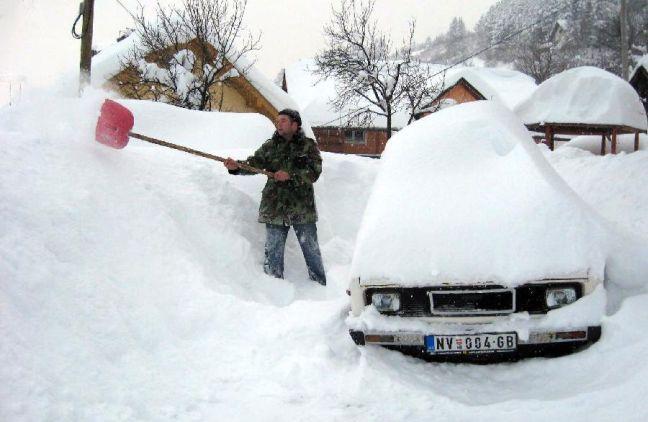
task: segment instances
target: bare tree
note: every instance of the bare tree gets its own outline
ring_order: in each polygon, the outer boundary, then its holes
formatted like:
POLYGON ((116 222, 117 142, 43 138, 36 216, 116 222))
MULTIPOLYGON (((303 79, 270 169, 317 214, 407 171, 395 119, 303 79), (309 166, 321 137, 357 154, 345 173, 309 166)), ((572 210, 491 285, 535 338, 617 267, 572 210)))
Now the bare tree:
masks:
POLYGON ((120 82, 122 91, 135 98, 151 99, 190 109, 203 110, 222 110, 224 97, 224 87, 232 83, 234 78, 245 72, 251 64, 234 67, 245 54, 259 49, 259 36, 251 34, 242 26, 247 0, 183 0, 182 5, 165 8, 158 3, 156 21, 146 20, 142 8, 136 18, 136 30, 139 40, 122 63, 122 69, 126 69, 128 77, 120 82))
POLYGON ((391 136, 393 114, 403 106, 406 85, 403 80, 412 61, 412 51, 415 23, 411 21, 409 33, 399 48, 394 47, 389 35, 379 30, 377 22, 372 18, 375 0, 343 0, 339 9, 332 8, 332 20, 324 29, 328 47, 316 57, 316 73, 325 78, 334 78, 337 82, 337 96, 332 105, 339 111, 348 106, 352 109, 351 118, 363 125, 369 125, 376 115, 385 117, 387 122, 387 138, 391 136))
POLYGON ((548 34, 542 27, 536 27, 518 42, 519 46, 514 62, 517 69, 533 77, 537 83, 541 83, 553 75, 562 71, 567 67, 567 62, 560 51, 567 50, 568 40, 554 41, 556 40, 548 40, 548 34))
POLYGON ((445 72, 439 75, 432 74, 432 68, 429 63, 425 63, 414 59, 406 69, 403 78, 404 105, 409 112, 408 124, 412 122, 416 114, 423 108, 433 112, 440 108, 440 103, 434 101, 440 93, 445 81, 445 72), (440 77, 435 79, 435 75, 440 77))

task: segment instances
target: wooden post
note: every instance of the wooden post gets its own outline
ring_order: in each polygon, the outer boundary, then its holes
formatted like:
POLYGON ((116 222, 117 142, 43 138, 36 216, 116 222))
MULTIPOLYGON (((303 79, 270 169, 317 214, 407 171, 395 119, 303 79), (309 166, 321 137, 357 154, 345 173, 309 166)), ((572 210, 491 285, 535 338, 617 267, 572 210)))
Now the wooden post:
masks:
POLYGON ((612 154, 616 154, 617 152, 617 128, 614 128, 612 131, 611 153, 612 154))
POLYGON ((83 15, 82 34, 80 58, 80 78, 79 93, 81 94, 84 88, 90 83, 91 73, 92 46, 93 26, 94 0, 83 0, 83 15))
POLYGON ((606 152, 606 135, 604 134, 602 135, 601 148, 601 156, 604 156, 606 152))
POLYGON ((634 143, 634 151, 638 151, 639 147, 639 131, 635 132, 634 143))
POLYGON ((547 125, 546 127, 545 125, 545 141, 552 152, 554 149, 553 129, 551 126, 547 125))
POLYGON ((621 70, 621 76, 626 82, 628 79, 628 42, 627 19, 627 9, 626 0, 620 0, 619 18, 620 28, 620 40, 621 70))

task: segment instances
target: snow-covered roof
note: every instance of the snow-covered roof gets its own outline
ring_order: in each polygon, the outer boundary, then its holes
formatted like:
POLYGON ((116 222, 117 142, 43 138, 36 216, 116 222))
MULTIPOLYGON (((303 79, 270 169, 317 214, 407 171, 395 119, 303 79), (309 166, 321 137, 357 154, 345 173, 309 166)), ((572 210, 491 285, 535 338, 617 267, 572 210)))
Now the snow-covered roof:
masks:
POLYGON ((637 64, 630 75, 629 80, 632 80, 642 67, 645 72, 648 72, 648 53, 640 58, 637 64))
POLYGON ((558 74, 543 82, 531 96, 516 107, 515 111, 525 124, 530 125, 548 123, 577 124, 587 124, 601 126, 620 126, 642 130, 646 130, 648 125, 645 110, 637 93, 630 84, 617 76, 602 69, 594 67, 585 66, 567 70, 558 74))
MULTIPOLYGON (((285 75, 288 92, 297 103, 303 114, 313 127, 322 126, 345 126, 349 122, 349 114, 360 107, 346 107, 340 111, 336 111, 331 102, 336 96, 336 83, 334 79, 322 79, 314 73, 315 63, 313 59, 302 59, 285 69, 285 75)), ((401 111, 394 114, 392 124, 395 129, 404 127, 408 123, 409 115, 408 111, 401 111)), ((386 118, 375 115, 372 127, 386 128, 386 118)))
POLYGON ((511 109, 530 96, 535 90, 537 86, 533 78, 521 72, 502 68, 469 67, 449 69, 445 78, 444 89, 448 89, 457 83, 462 78, 465 80, 487 99, 498 101, 504 105, 511 109))
MULTIPOLYGON (((125 39, 106 48, 93 57, 92 62, 92 86, 99 87, 120 71, 121 61, 135 45, 139 42, 139 38, 138 34, 134 32, 125 39)), ((254 67, 252 61, 245 57, 241 57, 233 64, 237 71, 241 74, 278 110, 289 108, 297 109, 297 103, 285 92, 262 73, 254 67)))
POLYGON ((601 227, 597 218, 547 161, 515 114, 495 101, 477 101, 457 105, 425 117, 411 124, 393 136, 382 155, 381 168, 373 187, 356 243, 351 276, 379 283, 419 284, 451 281, 462 282, 491 281, 511 285, 554 276, 563 276, 589 270, 597 277, 602 277, 601 227))

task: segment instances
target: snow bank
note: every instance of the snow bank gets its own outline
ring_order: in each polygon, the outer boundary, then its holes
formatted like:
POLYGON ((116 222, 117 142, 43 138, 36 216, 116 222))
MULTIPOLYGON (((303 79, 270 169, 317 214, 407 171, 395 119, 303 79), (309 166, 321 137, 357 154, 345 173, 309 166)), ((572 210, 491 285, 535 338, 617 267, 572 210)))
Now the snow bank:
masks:
POLYGON ((588 271, 602 279, 606 255, 602 240, 606 232, 591 211, 555 172, 544 158, 524 127, 512 112, 497 103, 482 101, 452 107, 429 116, 407 127, 391 139, 383 155, 383 163, 364 216, 353 259, 352 275, 364 280, 375 279, 414 284, 455 280, 459 282, 492 281, 515 285, 531 280, 588 271))
MULTIPOLYGON (((593 154, 600 155, 601 147, 601 137, 599 136, 583 135, 585 136, 577 136, 565 143, 557 143, 557 146, 562 147, 569 147, 578 148, 589 152, 593 154)), ((634 146, 635 134, 624 134, 617 136, 617 152, 623 152, 630 153, 634 151, 634 146)), ((640 133, 639 140, 639 150, 648 150, 648 135, 640 133)), ((611 142, 606 139, 606 150, 608 154, 611 149, 611 142)))
POLYGON ((615 125, 624 126, 641 130, 646 130, 648 126, 645 110, 637 93, 626 81, 608 72, 598 68, 585 66, 569 69, 554 76, 540 84, 534 94, 516 107, 515 111, 525 124, 552 123, 573 123, 603 125, 615 125))
MULTIPOLYGON (((290 233, 286 253, 286 280, 269 279, 261 270, 264 228, 255 223, 263 176, 230 177, 219 163, 133 140, 124 150, 114 150, 94 142, 94 127, 104 93, 88 93, 83 99, 40 96, 0 110, 0 337, 0 421, 180 421, 224 419, 233 421, 392 420, 424 420, 433 417, 451 420, 549 420, 596 421, 620 420, 643 422, 648 411, 648 362, 641 358, 648 348, 648 294, 625 299, 617 313, 603 319, 603 339, 586 351, 567 357, 489 366, 428 364, 385 349, 355 347, 343 322, 348 313, 347 285, 350 261, 362 214, 382 160, 324 153, 324 172, 315 186, 320 220, 317 226, 329 283, 325 289, 308 280, 297 241, 290 233)), ((648 236, 648 208, 647 157, 641 153, 598 157, 570 147, 545 155, 582 197, 623 228, 648 236), (609 169, 610 184, 600 183, 609 169)), ((209 117, 147 103, 127 102, 135 112, 138 129, 180 143, 189 138, 218 153, 218 138, 209 139, 201 125, 244 135, 248 121, 209 117), (174 125, 183 127, 181 140, 174 125)), ((222 144, 221 154, 250 154, 233 141, 222 144)), ((637 258, 626 267, 637 267, 637 258)))
POLYGON ((172 142, 207 152, 213 152, 225 149, 257 149, 266 139, 270 138, 275 129, 273 124, 269 119, 262 115, 254 113, 235 113, 194 111, 156 102, 135 100, 117 100, 133 112, 135 119, 134 132, 154 137, 165 138, 172 142))

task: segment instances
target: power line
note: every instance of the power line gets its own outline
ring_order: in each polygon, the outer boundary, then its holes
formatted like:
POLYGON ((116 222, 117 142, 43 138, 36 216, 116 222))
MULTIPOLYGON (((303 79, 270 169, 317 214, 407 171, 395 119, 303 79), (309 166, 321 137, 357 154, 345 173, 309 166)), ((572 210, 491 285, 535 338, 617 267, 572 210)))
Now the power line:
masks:
MULTIPOLYGON (((114 0, 134 19, 135 20, 137 20, 136 16, 119 0, 114 0)), ((138 5, 139 3, 141 8, 142 6, 139 0, 138 0, 138 5)))
POLYGON ((554 11, 547 15, 542 17, 534 22, 508 35, 495 43, 488 46, 451 65, 436 73, 430 76, 434 77, 458 65, 463 63, 472 58, 501 44, 516 36, 530 28, 538 24, 543 22, 547 19, 555 15, 580 2, 582 0, 574 0, 574 2, 568 4, 561 8, 554 11))
MULTIPOLYGON (((470 55, 430 76, 432 78, 443 73, 452 68, 467 61, 472 58, 501 44, 518 35, 523 32, 553 16, 562 12, 568 8, 580 2, 582 0, 574 0, 573 2, 562 7, 556 10, 528 25, 506 36, 493 44, 491 44, 484 48, 470 55)), ((366 111, 370 107, 364 107, 348 113, 321 125, 326 127, 327 125, 350 115, 366 111)))

